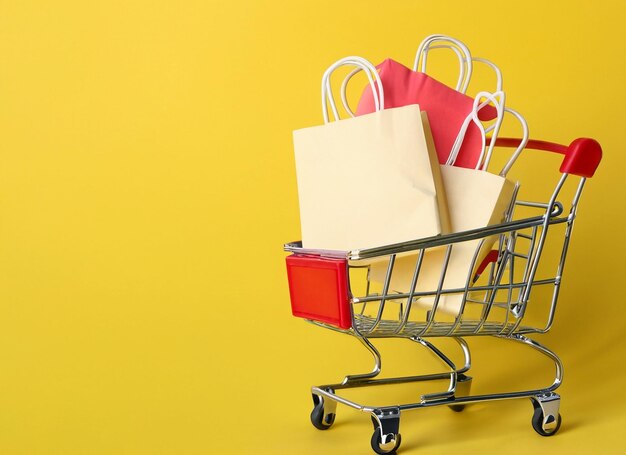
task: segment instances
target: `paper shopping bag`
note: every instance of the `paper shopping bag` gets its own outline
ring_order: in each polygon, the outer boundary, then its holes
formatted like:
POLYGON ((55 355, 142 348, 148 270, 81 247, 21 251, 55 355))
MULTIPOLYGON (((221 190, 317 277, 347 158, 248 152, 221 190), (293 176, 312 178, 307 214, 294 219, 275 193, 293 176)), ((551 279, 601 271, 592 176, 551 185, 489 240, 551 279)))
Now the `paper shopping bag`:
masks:
POLYGON ((428 117, 417 105, 382 110, 362 116, 293 131, 303 246, 307 248, 338 250, 349 250, 376 247, 449 232, 450 226, 440 169, 429 128, 428 117))
MULTIPOLYGON (((446 165, 441 165, 441 171, 446 193, 453 233, 484 227, 502 222, 509 209, 516 185, 504 177, 480 170, 470 169, 446 165)), ((490 251, 498 236, 488 238, 480 245, 481 239, 468 241, 454 244, 447 265, 443 289, 464 288, 474 275, 475 270, 490 251), (473 257, 480 246, 480 250, 472 266, 473 257)), ((446 252, 445 247, 426 251, 424 256, 415 290, 424 292, 437 290, 446 252)), ((400 292, 409 292, 416 264, 416 254, 396 257, 389 289, 400 292)), ((457 314, 462 303, 463 293, 456 294, 441 294, 437 310, 457 314)), ((387 263, 375 262, 370 265, 370 279, 383 282, 387 272, 387 263)), ((431 307, 435 298, 424 297, 418 300, 418 304, 431 307)))
MULTIPOLYGON (((452 231, 459 232, 481 228, 504 221, 510 210, 515 191, 515 184, 504 177, 528 140, 528 131, 526 123, 521 115, 509 108, 504 108, 504 92, 493 93, 481 92, 475 101, 470 115, 481 132, 483 148, 486 143, 485 130, 476 114, 491 102, 497 108, 497 117, 490 144, 475 163, 475 169, 446 165, 441 166, 442 177, 446 192, 452 231), (524 138, 499 176, 486 171, 505 111, 512 113, 522 124, 524 138), (488 100, 481 102, 483 97, 488 100)), ((446 249, 431 249, 425 253, 415 289, 422 292, 436 291, 445 268, 445 276, 442 289, 463 289, 471 282, 476 270, 488 253, 498 236, 487 238, 455 243, 452 247, 447 266, 445 262, 446 249)), ((390 289, 400 292, 410 292, 417 259, 416 254, 398 256, 394 265, 390 289)), ((460 310, 463 300, 463 293, 440 294, 437 309, 455 314, 460 310)), ((370 265, 370 278, 376 281, 384 281, 386 274, 386 266, 379 262, 370 265)), ((417 303, 431 307, 435 298, 423 297, 417 303)), ((456 158, 461 144, 457 142, 451 152, 452 156, 456 158)), ((465 123, 462 132, 467 131, 465 123)))
MULTIPOLYGON (((472 110, 474 102, 473 98, 453 89, 422 72, 414 71, 391 59, 387 59, 377 66, 385 93, 385 106, 389 108, 414 104, 419 104, 421 109, 428 113, 432 133, 440 164, 446 163, 455 142, 465 120, 472 110)), ((480 130, 475 124, 471 123, 465 133, 462 145, 454 165, 462 167, 474 168, 482 151, 482 146, 480 130)), ((374 111, 374 101, 371 88, 366 87, 360 99, 356 113, 360 115, 374 111)), ((477 113, 481 120, 492 120, 498 114, 493 106, 486 106, 477 113)))

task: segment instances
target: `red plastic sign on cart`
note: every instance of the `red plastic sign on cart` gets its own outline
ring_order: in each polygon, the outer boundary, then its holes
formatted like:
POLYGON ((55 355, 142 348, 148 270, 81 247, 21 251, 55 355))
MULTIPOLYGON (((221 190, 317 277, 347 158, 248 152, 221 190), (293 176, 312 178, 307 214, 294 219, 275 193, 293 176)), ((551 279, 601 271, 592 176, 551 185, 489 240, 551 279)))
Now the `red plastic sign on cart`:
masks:
POLYGON ((286 258, 290 295, 293 315, 304 318, 328 323, 343 329, 351 328, 351 319, 347 273, 348 265, 346 259, 327 259, 323 258, 291 255, 286 258))

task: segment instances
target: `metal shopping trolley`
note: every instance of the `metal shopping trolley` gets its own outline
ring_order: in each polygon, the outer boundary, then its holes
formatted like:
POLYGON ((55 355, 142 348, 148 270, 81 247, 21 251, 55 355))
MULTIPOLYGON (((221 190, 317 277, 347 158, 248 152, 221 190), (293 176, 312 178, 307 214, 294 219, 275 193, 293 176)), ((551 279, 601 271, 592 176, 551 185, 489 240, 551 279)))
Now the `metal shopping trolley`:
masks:
MULTIPOLYGON (((593 175, 603 155, 600 146, 595 140, 582 138, 566 146, 540 141, 530 140, 525 148, 559 153, 564 155, 557 184, 547 202, 516 201, 512 215, 505 222, 485 228, 411 241, 382 247, 345 252, 305 249, 300 242, 289 243, 283 248, 292 254, 286 258, 291 302, 294 315, 303 317, 316 325, 356 337, 374 357, 375 364, 372 372, 345 376, 342 382, 312 387, 313 407, 311 422, 320 430, 328 429, 334 423, 337 402, 369 414, 375 427, 370 444, 377 454, 394 454, 401 442, 399 427, 401 412, 444 404, 457 411, 472 403, 519 398, 530 398, 534 408, 531 427, 542 436, 554 435, 561 425, 560 396, 554 392, 562 383, 563 365, 556 354, 527 335, 548 332, 553 323, 568 248, 579 201, 586 179, 593 175), (470 350, 464 337, 485 335, 518 342, 546 356, 555 364, 554 383, 544 388, 511 392, 470 395, 471 377, 467 374, 471 366, 470 350), (403 338, 413 341, 431 351, 445 364, 447 371, 425 375, 381 378, 381 355, 371 341, 376 338, 403 338), (378 407, 357 403, 338 393, 345 389, 387 384, 398 384, 432 380, 449 380, 448 390, 422 395, 418 402, 378 407), (455 250, 470 242, 476 246, 472 261, 467 266, 465 285, 453 288, 444 286, 447 269, 455 250), (430 340, 439 337, 448 337, 457 342, 464 357, 464 366, 458 366, 430 340), (433 288, 425 289, 419 282, 427 263, 432 268, 432 254, 439 258, 438 278, 433 288), (408 289, 396 290, 393 281, 399 262, 412 263, 408 289), (571 205, 567 208, 559 199, 567 180, 573 195, 571 205), (383 263, 384 278, 375 283, 369 272, 383 263), (493 249, 481 260, 479 252, 485 244, 494 244, 493 249), (551 267, 541 267, 548 256, 557 256, 551 267), (446 307, 442 302, 455 296, 459 304, 446 307), (539 289, 549 290, 543 302, 537 297, 539 289), (542 308, 538 316, 531 311, 535 306, 542 308)), ((520 139, 499 138, 496 146, 518 147, 520 139)))

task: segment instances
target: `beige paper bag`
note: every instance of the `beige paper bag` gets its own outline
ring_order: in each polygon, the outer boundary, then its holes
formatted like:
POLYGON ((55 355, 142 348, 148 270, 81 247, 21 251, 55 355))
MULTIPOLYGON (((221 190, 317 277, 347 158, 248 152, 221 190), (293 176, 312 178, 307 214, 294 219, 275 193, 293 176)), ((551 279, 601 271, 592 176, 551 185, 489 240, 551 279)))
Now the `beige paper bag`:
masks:
MULTIPOLYGON (((481 228, 503 221, 511 203, 515 187, 513 182, 503 177, 485 171, 442 165, 441 169, 451 220, 453 232, 457 232, 481 228)), ((447 266, 443 289, 464 288, 469 277, 473 277, 475 270, 492 248, 498 236, 493 236, 484 241, 474 266, 470 269, 474 255, 480 243, 481 239, 454 244, 447 266)), ((446 247, 429 250, 425 253, 416 288, 417 291, 433 291, 437 289, 441 274, 446 252, 446 247)), ((397 257, 394 265, 390 289, 400 292, 409 292, 416 264, 417 256, 412 254, 397 257)), ((441 294, 437 310, 457 314, 462 302, 463 294, 441 294)), ((387 271, 387 263, 376 262, 370 266, 370 279, 383 282, 387 271)), ((432 305, 435 299, 426 297, 418 300, 418 304, 432 305)))
MULTIPOLYGON (((491 93, 481 92, 477 97, 474 106, 474 114, 490 103, 496 106, 498 116, 490 144, 486 152, 486 158, 480 157, 475 170, 453 166, 469 121, 474 121, 485 132, 476 115, 470 115, 459 133, 459 137, 447 164, 440 167, 445 189, 451 222, 452 232, 458 232, 486 227, 504 221, 510 210, 515 191, 515 184, 504 177, 525 145, 528 138, 528 129, 525 121, 521 115, 509 108, 504 108, 504 96, 502 92, 491 93), (522 124, 524 139, 499 176, 479 169, 487 168, 505 111, 513 114, 522 124), (483 97, 488 99, 485 103, 480 104, 483 97)), ((454 244, 448 262, 442 289, 464 288, 472 279, 476 270, 491 249, 498 236, 493 236, 485 239, 480 247, 481 239, 454 244), (472 261, 480 245, 479 251, 473 266, 472 261)), ((443 270, 446 252, 446 247, 439 247, 425 252, 416 287, 417 292, 437 291, 443 270)), ((417 260, 417 254, 406 254, 397 256, 394 265, 390 287, 394 291, 405 293, 410 291, 417 260)), ((437 309, 452 314, 458 314, 463 301, 463 293, 441 294, 437 309)), ((370 265, 370 280, 384 282, 387 271, 387 263, 375 262, 370 265)), ((417 301, 420 305, 431 307, 435 301, 434 297, 422 297, 417 301)))
MULTIPOLYGON (((449 221, 439 166, 426 116, 416 104, 399 108, 385 109, 363 116, 327 123, 323 125, 297 130, 293 132, 303 245, 307 248, 338 250, 348 250, 374 247, 449 232, 449 221)), ((380 94, 380 108, 385 105, 380 83, 376 92, 380 94)), ((345 58, 330 67, 329 71, 346 62, 345 58)), ((378 79, 375 67, 366 67, 378 79)))

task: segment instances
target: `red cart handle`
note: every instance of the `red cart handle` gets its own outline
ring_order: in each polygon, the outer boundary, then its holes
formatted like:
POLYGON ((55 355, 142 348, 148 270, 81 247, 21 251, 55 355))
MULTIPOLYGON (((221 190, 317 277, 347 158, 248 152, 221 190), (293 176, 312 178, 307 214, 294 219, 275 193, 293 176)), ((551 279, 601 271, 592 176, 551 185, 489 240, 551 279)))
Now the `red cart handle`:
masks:
MULTIPOLYGON (((568 146, 558 144, 550 142, 530 139, 527 143, 526 148, 530 149, 548 151, 563 154, 565 156, 560 168, 560 173, 566 173, 589 178, 593 176, 602 158, 602 150, 600 144, 593 139, 587 138, 580 138, 575 140, 568 146)), ((509 147, 517 147, 521 144, 521 139, 515 138, 496 138, 496 146, 509 147)))

